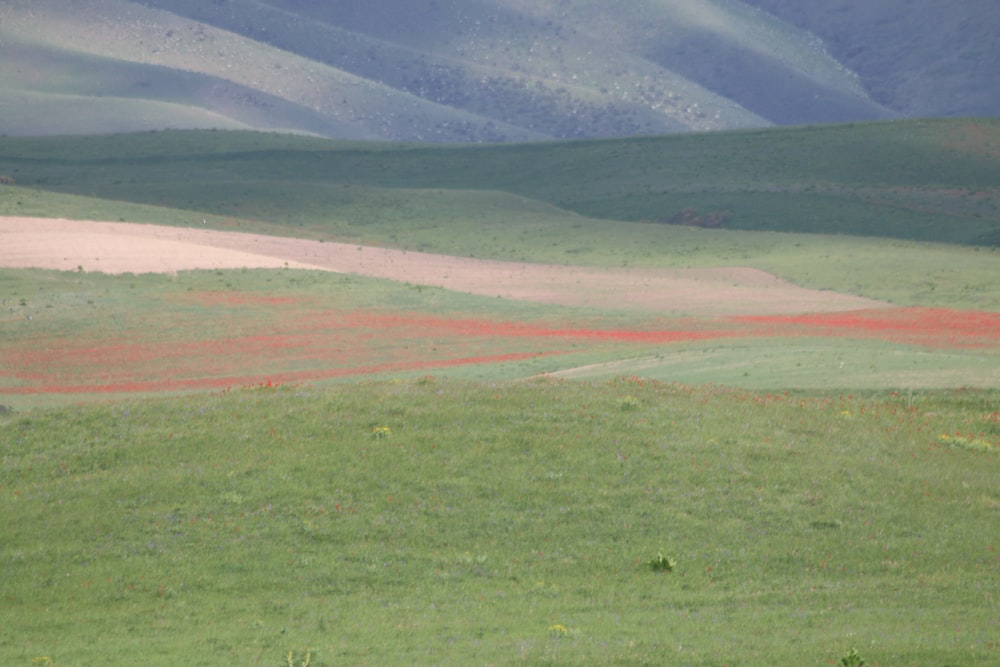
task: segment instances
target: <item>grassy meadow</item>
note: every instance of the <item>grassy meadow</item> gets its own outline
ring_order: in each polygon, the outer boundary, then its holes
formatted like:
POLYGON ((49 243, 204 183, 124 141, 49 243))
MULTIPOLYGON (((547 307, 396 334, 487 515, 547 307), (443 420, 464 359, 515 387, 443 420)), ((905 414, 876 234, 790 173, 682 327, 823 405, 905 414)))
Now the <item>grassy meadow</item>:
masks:
POLYGON ((1000 513, 1000 348, 997 344, 1000 124, 993 120, 913 122, 540 145, 438 147, 329 142, 307 137, 234 132, 163 132, 101 137, 0 139, 0 214, 190 225, 500 259, 613 267, 757 267, 803 286, 887 300, 900 317, 838 328, 837 322, 752 322, 679 313, 540 305, 343 274, 296 270, 190 271, 171 276, 0 269, 0 663, 7 665, 249 665, 267 667, 401 664, 836 665, 984 666, 1000 657, 1000 513), (663 222, 690 208, 698 216, 726 213, 723 229, 706 229, 663 222))
POLYGON ((11 415, 2 418, 0 505, 5 521, 0 649, 3 664, 290 665, 401 664, 835 665, 854 648, 868 665, 992 665, 997 658, 998 507, 997 394, 971 391, 865 395, 768 394, 708 385, 696 387, 626 377, 602 382, 467 382, 423 377, 407 381, 361 382, 339 389, 265 386, 155 400, 140 399, 11 415), (659 555, 675 563, 670 573, 652 568, 659 555))

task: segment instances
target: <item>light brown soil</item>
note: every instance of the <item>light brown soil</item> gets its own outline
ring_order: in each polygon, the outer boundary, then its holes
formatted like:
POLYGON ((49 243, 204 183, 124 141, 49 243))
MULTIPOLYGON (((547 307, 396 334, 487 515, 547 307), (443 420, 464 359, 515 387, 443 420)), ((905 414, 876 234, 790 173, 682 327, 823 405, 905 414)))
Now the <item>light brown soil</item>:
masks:
POLYGON ((317 269, 376 277, 482 295, 554 304, 635 309, 650 312, 714 315, 800 313, 886 307, 886 303, 838 293, 801 288, 764 271, 743 267, 696 269, 616 269, 492 261, 354 245, 193 228, 168 227, 152 225, 0 216, 0 267, 95 271, 107 273, 168 273, 196 269, 267 268, 317 269))

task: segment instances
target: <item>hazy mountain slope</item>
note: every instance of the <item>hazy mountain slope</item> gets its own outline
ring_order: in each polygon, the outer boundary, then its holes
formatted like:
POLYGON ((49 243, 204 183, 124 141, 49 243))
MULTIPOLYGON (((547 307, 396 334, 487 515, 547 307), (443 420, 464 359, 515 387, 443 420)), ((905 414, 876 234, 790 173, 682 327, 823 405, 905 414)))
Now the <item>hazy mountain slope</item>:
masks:
POLYGON ((10 112, 0 115, 0 133, 86 132, 164 127, 235 126, 310 132, 334 137, 420 141, 496 141, 647 134, 887 117, 893 114, 868 98, 854 74, 832 59, 814 37, 736 0, 634 0, 626 4, 597 0, 389 0, 310 2, 302 0, 76 0, 10 0, 0 6, 0 100, 10 112), (82 101, 69 124, 59 102, 62 94, 82 101))
MULTIPOLYGON (((645 106, 695 129, 714 129, 720 122, 733 126, 732 110, 700 89, 710 90, 771 121, 789 118, 804 122, 846 117, 838 107, 850 108, 850 118, 884 116, 865 96, 852 74, 826 55, 815 41, 766 15, 735 2, 717 3, 702 0, 613 2, 602 1, 574 2, 499 0, 431 3, 431 9, 398 0, 381 0, 366 4, 363 12, 346 0, 319 5, 298 0, 271 0, 271 4, 289 6, 320 21, 338 25, 385 42, 404 42, 412 50, 448 58, 459 56, 502 77, 516 72, 536 79, 535 85, 564 85, 577 97, 584 89, 611 104, 645 106), (756 87, 743 85, 754 66, 756 87), (758 110, 779 110, 774 119, 758 110), (816 103, 820 98, 831 101, 827 109, 816 103)), ((402 77, 398 84, 411 91, 434 90, 424 79, 402 77)), ((398 75, 372 65, 369 74, 382 80, 398 75)))
MULTIPOLYGON (((566 28, 569 16, 560 17, 532 3, 530 12, 504 8, 501 1, 444 1, 418 5, 400 0, 378 0, 360 5, 354 2, 307 3, 303 2, 235 0, 224 5, 209 5, 191 0, 156 0, 150 3, 225 29, 252 34, 280 48, 293 50, 320 62, 450 108, 456 108, 551 137, 608 136, 767 125, 767 121, 696 84, 608 41, 604 31, 596 37, 566 28)), ((595 8, 581 8, 581 14, 593 21, 598 18, 595 8)))
MULTIPOLYGON (((67 5, 56 0, 35 0, 0 6, 0 37, 5 55, 0 93, 17 111, 37 98, 68 90, 89 102, 73 111, 41 108, 55 114, 55 122, 43 113, 35 114, 35 126, 22 133, 52 133, 51 127, 69 112, 75 122, 63 131, 92 132, 169 127, 222 127, 245 124, 258 129, 295 130, 356 139, 406 138, 456 142, 504 131, 504 138, 527 140, 545 138, 541 134, 502 126, 469 113, 437 104, 234 33, 125 0, 83 0, 67 5), (122 113, 110 107, 106 98, 125 88, 147 105, 180 99, 185 108, 148 116, 134 113, 134 100, 122 113), (114 115, 125 116, 119 128, 111 127, 114 115), (198 92, 196 87, 216 84, 198 92)), ((14 133, 7 120, 17 114, 0 114, 0 133, 14 133)))
POLYGON ((824 40, 831 54, 859 75, 867 91, 879 102, 907 116, 1000 116, 1000 5, 994 0, 878 0, 747 0, 748 4, 759 7, 816 34, 824 40))
MULTIPOLYGON (((615 29, 594 34, 595 39, 610 39, 619 50, 637 53, 667 70, 679 74, 736 103, 773 123, 811 123, 889 117, 891 113, 873 103, 859 85, 856 76, 827 55, 819 41, 766 14, 735 1, 662 0, 621 4, 601 2, 599 25, 613 25, 615 29)), ((591 23, 580 20, 575 27, 582 31, 593 30, 591 23)))
POLYGON ((14 43, 6 45, 0 65, 0 77, 7 83, 0 92, 4 113, 0 123, 8 134, 42 133, 51 134, 142 130, 150 127, 197 128, 208 125, 221 128, 284 127, 346 137, 356 136, 349 123, 338 123, 304 106, 258 89, 219 77, 167 67, 97 56, 50 47, 14 43))

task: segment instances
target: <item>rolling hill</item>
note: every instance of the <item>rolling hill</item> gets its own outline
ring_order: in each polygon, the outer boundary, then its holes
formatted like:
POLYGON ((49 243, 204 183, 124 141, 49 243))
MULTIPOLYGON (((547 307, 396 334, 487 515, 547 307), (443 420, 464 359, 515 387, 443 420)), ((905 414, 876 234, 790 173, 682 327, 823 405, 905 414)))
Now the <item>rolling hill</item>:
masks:
POLYGON ((989 3, 738 2, 734 0, 386 0, 310 2, 303 0, 5 0, 0 6, 0 509, 4 521, 0 664, 150 665, 641 664, 996 664, 997 476, 1000 447, 1000 118, 899 119, 900 115, 996 114, 989 3))
MULTIPOLYGON (((0 189, 0 210, 12 215, 73 216, 95 204, 63 206, 53 193, 99 199, 91 217, 180 224, 214 215, 256 220, 316 239, 347 240, 491 258, 516 259, 489 241, 493 226, 525 223, 525 241, 517 252, 545 253, 548 238, 563 246, 575 235, 572 224, 598 220, 594 234, 620 234, 624 222, 657 228, 678 227, 852 235, 989 246, 1000 246, 1000 162, 1000 122, 993 120, 932 119, 630 138, 476 146, 341 142, 289 135, 236 132, 184 131, 89 137, 0 138, 0 173, 16 181, 17 188, 0 189), (124 202, 159 207, 159 213, 132 213, 124 202)), ((621 261, 639 262, 651 249, 642 242, 631 250, 622 249, 621 261)), ((571 263, 585 262, 586 254, 576 253, 571 263)))
POLYGON ((403 0, 304 2, 297 0, 146 0, 87 0, 71 3, 48 0, 13 0, 0 7, 0 133, 12 135, 101 133, 169 128, 237 128, 293 131, 338 138, 443 142, 494 142, 655 134, 893 118, 916 115, 993 115, 999 110, 991 63, 996 62, 993 11, 982 3, 950 4, 943 24, 941 11, 908 11, 898 2, 863 11, 844 1, 810 12, 793 3, 696 0, 645 0, 624 4, 597 1, 439 0, 417 4, 403 0), (923 45, 918 53, 903 50, 913 42, 923 45))

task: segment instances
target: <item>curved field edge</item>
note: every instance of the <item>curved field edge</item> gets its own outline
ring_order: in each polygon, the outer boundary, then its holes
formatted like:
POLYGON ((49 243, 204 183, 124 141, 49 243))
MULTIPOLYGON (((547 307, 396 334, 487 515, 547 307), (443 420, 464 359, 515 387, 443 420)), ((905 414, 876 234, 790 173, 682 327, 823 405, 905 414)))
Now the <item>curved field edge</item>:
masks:
POLYGON ((996 270, 995 235, 999 233, 1000 125, 994 120, 955 119, 776 129, 767 131, 502 146, 433 147, 395 144, 335 142, 286 135, 232 132, 167 132, 80 138, 0 138, 0 172, 17 183, 0 188, 0 212, 14 214, 211 226, 493 259, 605 266, 754 266, 812 288, 823 288, 911 305, 998 309, 990 275, 996 270), (706 224, 716 219, 727 229, 704 229, 669 223, 706 224), (947 244, 913 243, 914 238, 947 244), (977 244, 977 252, 960 245, 977 244))
MULTIPOLYGON (((307 219, 290 224, 274 223, 287 215, 276 211, 258 213, 260 217, 221 216, 207 212, 122 203, 16 187, 0 187, 0 213, 9 215, 140 222, 353 243, 490 260, 621 268, 688 268, 749 267, 767 271, 804 288, 828 290, 905 305, 1000 311, 1000 292, 994 279, 1000 261, 996 249, 851 236, 695 229, 665 225, 606 221, 581 217, 499 193, 424 193, 415 199, 426 204, 418 214, 395 206, 408 198, 394 191, 391 210, 365 207, 363 214, 315 211, 307 219), (456 198, 470 208, 454 209, 456 198)), ((283 201, 284 194, 274 193, 275 201, 283 201)))
POLYGON ((823 290, 805 290, 767 273, 741 267, 689 269, 640 269, 624 267, 589 267, 473 259, 445 255, 262 235, 114 222, 88 222, 60 219, 0 217, 0 231, 7 244, 0 247, 0 265, 109 273, 173 273, 184 269, 267 268, 319 269, 368 276, 511 300, 678 315, 695 314, 766 315, 885 307, 886 303, 823 290))
POLYGON ((148 665, 237 663, 276 664, 309 651, 314 664, 411 664, 431 657, 452 663, 731 664, 742 661, 824 666, 856 647, 867 663, 994 665, 997 657, 995 582, 1000 564, 995 537, 1000 430, 997 392, 948 391, 871 395, 774 394, 626 378, 603 382, 471 383, 424 378, 319 389, 290 385, 0 415, 0 512, 7 518, 0 556, 6 574, 0 621, 0 656, 5 664, 26 664, 45 655, 55 664, 133 664, 138 651, 148 665), (672 572, 656 573, 649 565, 660 553, 676 562, 672 572))
POLYGON ((635 376, 657 381, 691 384, 718 384, 764 391, 802 390, 851 392, 856 391, 900 391, 905 393, 920 390, 1000 387, 1000 354, 980 350, 945 350, 871 340, 825 338, 779 339, 742 338, 656 348, 607 360, 597 360, 545 373, 549 377, 580 381, 603 381, 624 376, 635 376))

